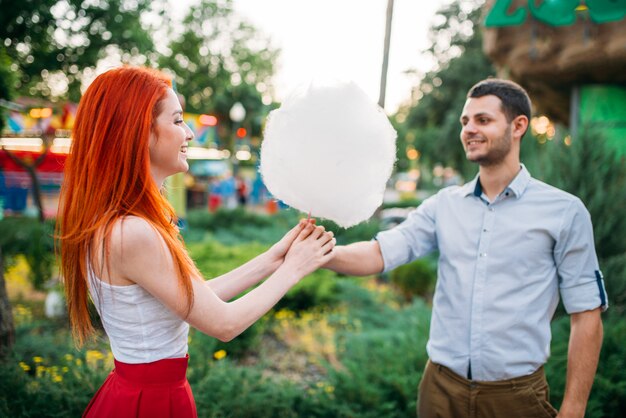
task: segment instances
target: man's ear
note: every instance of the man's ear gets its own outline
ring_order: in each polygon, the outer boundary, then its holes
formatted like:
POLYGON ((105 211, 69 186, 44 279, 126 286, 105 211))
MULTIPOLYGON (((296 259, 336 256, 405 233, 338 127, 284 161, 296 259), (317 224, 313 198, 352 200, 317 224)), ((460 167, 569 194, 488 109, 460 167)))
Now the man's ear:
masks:
POLYGON ((512 134, 513 136, 521 139, 526 132, 528 128, 529 122, 528 118, 524 115, 519 115, 513 119, 512 124, 512 134))

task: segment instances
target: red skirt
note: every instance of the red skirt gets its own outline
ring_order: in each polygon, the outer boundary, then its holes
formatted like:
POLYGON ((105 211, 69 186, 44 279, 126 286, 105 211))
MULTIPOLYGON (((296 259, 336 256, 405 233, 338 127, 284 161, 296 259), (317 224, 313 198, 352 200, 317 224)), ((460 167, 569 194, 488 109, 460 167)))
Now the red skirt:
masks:
POLYGON ((188 361, 188 356, 184 358, 165 359, 150 363, 138 364, 127 364, 114 360, 115 367, 88 405, 82 417, 95 418, 105 417, 128 418, 152 417, 157 418, 196 418, 197 414, 195 403, 191 389, 186 377, 186 372, 188 361))

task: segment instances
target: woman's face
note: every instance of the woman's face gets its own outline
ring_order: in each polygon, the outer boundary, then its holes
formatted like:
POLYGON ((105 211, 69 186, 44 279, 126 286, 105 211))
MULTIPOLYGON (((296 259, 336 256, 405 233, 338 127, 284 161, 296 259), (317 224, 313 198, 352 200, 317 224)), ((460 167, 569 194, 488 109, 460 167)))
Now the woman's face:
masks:
POLYGON ((151 174, 159 186, 162 184, 166 177, 181 172, 186 172, 189 168, 187 161, 187 155, 188 143, 193 137, 193 133, 190 129, 184 122, 182 118, 182 109, 177 96, 172 89, 168 89, 165 97, 160 104, 161 110, 156 118, 155 127, 150 135, 149 148, 151 174))

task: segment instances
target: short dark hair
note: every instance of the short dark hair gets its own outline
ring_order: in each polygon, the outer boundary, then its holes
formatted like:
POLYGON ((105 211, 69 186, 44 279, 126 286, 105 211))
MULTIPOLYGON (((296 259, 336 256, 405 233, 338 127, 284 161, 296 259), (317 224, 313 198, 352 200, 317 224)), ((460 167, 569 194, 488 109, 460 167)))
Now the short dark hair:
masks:
POLYGON ((502 104, 502 109, 506 117, 508 122, 510 122, 519 115, 525 115, 530 122, 531 114, 531 101, 526 91, 518 84, 509 80, 489 78, 476 83, 469 91, 466 98, 478 98, 489 95, 493 95, 499 98, 502 104))

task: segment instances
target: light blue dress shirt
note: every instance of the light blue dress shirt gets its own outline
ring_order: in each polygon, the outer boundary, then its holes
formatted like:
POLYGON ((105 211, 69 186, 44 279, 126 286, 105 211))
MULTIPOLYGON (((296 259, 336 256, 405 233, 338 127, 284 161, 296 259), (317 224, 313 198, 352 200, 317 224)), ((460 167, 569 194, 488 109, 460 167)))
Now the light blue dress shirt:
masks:
POLYGON ((480 381, 497 381, 531 374, 546 362, 549 356, 551 335, 550 322, 557 306, 560 294, 567 313, 573 313, 608 306, 602 277, 595 252, 592 225, 588 211, 577 197, 532 178, 523 164, 519 173, 507 188, 491 203, 483 192, 477 177, 465 185, 445 188, 423 202, 402 224, 391 230, 379 233, 376 238, 380 245, 386 272, 439 249, 438 277, 433 303, 430 334, 427 350, 432 361, 445 366, 466 378, 471 367, 471 378, 480 381))

